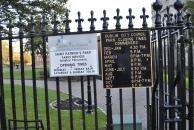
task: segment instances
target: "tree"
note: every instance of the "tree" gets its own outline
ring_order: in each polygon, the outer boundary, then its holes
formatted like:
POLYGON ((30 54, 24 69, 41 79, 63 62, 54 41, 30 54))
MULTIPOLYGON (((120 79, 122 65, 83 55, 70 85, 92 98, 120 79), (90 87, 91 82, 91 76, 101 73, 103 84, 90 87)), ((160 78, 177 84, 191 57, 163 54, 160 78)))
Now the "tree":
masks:
MULTIPOLYGON (((52 21, 53 14, 57 14, 58 17, 57 17, 60 21, 64 20, 64 15, 68 10, 66 7, 67 0, 0 0, 0 9, 1 21, 6 21, 6 24, 9 18, 11 18, 12 19, 14 23, 17 23, 18 21, 19 16, 23 18, 22 19, 25 25, 24 26, 24 31, 29 33, 30 29, 28 25, 30 21, 30 17, 29 16, 33 15, 36 23, 35 30, 36 32, 40 32, 40 23, 42 14, 46 16, 46 18, 50 21, 52 21)), ((35 38, 35 42, 36 44, 34 45, 35 51, 38 54, 42 54, 42 42, 41 38, 35 38)), ((24 47, 25 47, 25 51, 30 51, 31 49, 30 40, 28 40, 24 47)), ((51 23, 48 23, 48 29, 52 30, 51 29, 51 23)), ((14 25, 17 26, 17 24, 16 24, 14 25)))
MULTIPOLYGON (((186 2, 185 7, 184 7, 184 10, 186 10, 191 13, 191 20, 193 25, 194 24, 194 0, 190 0, 186 2)), ((193 39, 194 39, 194 33, 193 33, 193 39)), ((193 32, 194 32, 194 31, 193 32)))
POLYGON ((27 65, 31 65, 32 63, 31 62, 32 60, 30 59, 32 59, 30 54, 27 52, 25 52, 24 55, 24 63, 27 65))
POLYGON ((43 14, 43 13, 48 16, 52 15, 53 13, 60 14, 60 15, 67 11, 66 4, 67 0, 0 0, 1 12, 3 22, 4 21, 9 19, 10 18, 15 19, 19 16, 20 16, 25 19, 29 19, 29 15, 32 15, 43 14))
POLYGON ((3 64, 9 64, 9 50, 8 41, 4 40, 2 42, 2 56, 3 64))
POLYGON ((192 15, 191 19, 193 24, 194 22, 194 1, 192 0, 190 0, 186 2, 184 9, 189 11, 192 15))
POLYGON ((15 65, 19 65, 20 63, 20 54, 16 52, 14 52, 13 55, 13 64, 15 65))

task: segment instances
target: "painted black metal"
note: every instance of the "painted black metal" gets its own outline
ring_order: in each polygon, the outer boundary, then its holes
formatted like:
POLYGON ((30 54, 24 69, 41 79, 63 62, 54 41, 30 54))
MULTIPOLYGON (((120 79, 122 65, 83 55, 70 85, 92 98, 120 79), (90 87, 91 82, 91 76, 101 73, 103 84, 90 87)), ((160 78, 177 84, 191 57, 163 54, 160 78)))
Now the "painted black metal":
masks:
POLYGON ((96 80, 96 76, 93 76, 93 82, 94 96, 94 107, 95 121, 95 130, 98 130, 99 127, 98 122, 98 110, 97 106, 98 108, 97 99, 97 89, 96 80))
POLYGON ((62 123, 61 114, 61 110, 59 106, 60 106, 61 97, 60 94, 60 86, 59 79, 57 76, 56 81, 56 90, 57 100, 57 104, 58 108, 57 106, 58 118, 58 129, 61 130, 62 130, 62 123))
MULTIPOLYGON (((128 21, 128 28, 122 30, 120 20, 125 17, 120 16, 120 9, 116 9, 116 16, 112 17, 116 20, 115 29, 108 29, 108 24, 109 18, 107 15, 106 10, 103 11, 103 17, 99 19, 102 21, 102 30, 96 30, 94 24, 97 20, 94 16, 94 11, 90 11, 90 18, 86 19, 89 21, 90 25, 89 31, 83 31, 82 24, 84 20, 81 16, 81 12, 78 12, 78 19, 76 19, 78 26, 76 32, 71 32, 70 27, 71 21, 67 12, 65 15, 65 19, 62 23, 64 24, 65 28, 64 32, 59 31, 59 27, 60 21, 57 20, 57 15, 54 15, 52 20, 53 28, 50 32, 47 29, 47 24, 45 16, 42 17, 41 28, 41 32, 35 32, 35 22, 32 16, 30 20, 30 29, 29 33, 23 31, 23 23, 21 17, 18 24, 19 30, 19 34, 13 36, 12 28, 14 27, 11 19, 8 24, 8 35, 2 32, 3 27, 0 23, 0 96, 0 126, 2 130, 11 129, 15 130, 19 128, 21 123, 25 123, 23 129, 27 130, 33 128, 27 123, 34 122, 35 124, 34 129, 44 129, 43 123, 39 116, 36 76, 35 47, 35 38, 39 37, 42 39, 43 51, 43 59, 44 81, 45 96, 46 118, 45 129, 50 130, 51 128, 49 105, 48 81, 47 70, 47 56, 48 56, 46 48, 47 41, 46 40, 48 36, 69 35, 80 34, 97 33, 118 31, 139 30, 149 30, 152 34, 151 39, 152 61, 153 79, 154 85, 152 89, 146 88, 146 100, 145 104, 147 111, 147 130, 193 130, 194 105, 193 84, 193 57, 192 24, 190 20, 191 15, 188 13, 183 21, 183 4, 180 0, 176 0, 174 7, 177 11, 177 14, 171 14, 169 6, 164 17, 159 13, 162 8, 161 1, 157 0, 153 5, 153 8, 156 12, 155 27, 147 27, 147 21, 148 16, 144 7, 142 10, 143 14, 139 17, 143 20, 142 24, 142 28, 133 28, 133 19, 136 17, 132 15, 132 11, 130 8, 126 17, 128 21), (27 101, 25 75, 23 45, 25 38, 29 38, 31 43, 32 69, 33 100, 34 102, 34 120, 30 121, 27 114, 30 108, 27 109, 27 101), (17 113, 16 108, 17 102, 15 93, 14 70, 12 47, 14 38, 20 41, 20 55, 21 77, 22 94, 23 120, 17 120, 19 113, 17 113), (11 91, 12 111, 13 119, 7 119, 5 106, 3 69, 2 56, 2 40, 9 40, 9 64, 11 91), (186 57, 185 47, 188 47, 188 57, 186 57), (186 77, 189 83, 187 91, 186 89, 186 77), (184 63, 188 60, 188 65, 184 63), (153 94, 149 94, 151 90, 153 94)), ((86 110, 90 113, 94 112, 94 118, 95 130, 99 129, 98 105, 97 101, 98 95, 98 85, 96 81, 96 76, 81 76, 80 82, 82 105, 82 130, 87 130, 86 119, 86 110), (84 102, 85 98, 84 88, 85 78, 86 78, 88 93, 88 109, 86 109, 84 102), (92 83, 93 85, 93 92, 92 89, 92 83)), ((112 102, 111 89, 106 89, 106 115, 107 119, 105 128, 108 130, 113 130, 114 124, 112 116, 113 116, 113 110, 114 102, 112 102)), ((75 129, 74 119, 72 105, 73 92, 72 91, 72 78, 68 76, 69 107, 70 105, 70 129, 73 130, 75 129)), ((137 106, 136 99, 138 98, 136 89, 132 88, 133 124, 133 130, 137 129, 136 121, 137 123, 137 106)), ((123 107, 124 103, 123 98, 123 89, 119 89, 120 109, 120 124, 121 130, 124 130, 124 114, 123 107)), ((57 105, 59 106, 61 98, 59 93, 62 91, 60 83, 61 79, 56 77, 56 91, 57 105)), ((59 130, 63 130, 63 123, 64 125, 68 122, 62 120, 62 112, 58 107, 57 112, 58 119, 57 123, 59 130)))
POLYGON ((46 43, 46 36, 44 34, 46 33, 47 22, 45 16, 45 15, 42 16, 41 27, 41 32, 43 35, 41 38, 42 38, 43 54, 43 61, 44 81, 45 97, 46 114, 46 122, 47 130, 50 130, 50 118, 49 107, 49 103, 48 99, 49 101, 48 97, 49 99, 48 90, 48 84, 47 69, 47 58, 46 43))
POLYGON ((85 110, 85 105, 84 92, 84 81, 83 76, 80 77, 81 79, 80 78, 81 82, 81 91, 82 105, 82 122, 83 130, 86 130, 86 123, 85 110))
MULTIPOLYGON (((9 60, 10 68, 9 66, 10 70, 10 78, 11 88, 11 92, 12 98, 11 96, 12 100, 12 109, 13 119, 17 119, 16 116, 17 118, 16 113, 16 106, 15 93, 15 89, 14 78, 14 74, 13 69, 14 71, 13 58, 13 52, 12 39, 13 31, 12 33, 12 28, 14 27, 11 19, 9 19, 9 24, 7 26, 9 29, 8 38, 9 36, 9 60)), ((14 122, 14 130, 16 130, 17 124, 18 123, 14 122)))
MULTIPOLYGON (((119 93, 120 107, 120 129, 123 130, 124 130, 123 116, 123 95, 122 97, 123 93, 122 89, 119 89, 119 93)), ((135 123, 135 125, 136 125, 136 124, 135 123)))
MULTIPOLYGON (((36 73, 35 69, 36 71, 35 54, 34 49, 35 51, 34 47, 35 48, 34 46, 35 42, 35 35, 34 37, 35 31, 35 24, 34 19, 31 15, 30 28, 30 35, 29 33, 30 37, 31 45, 31 49, 32 53, 31 51, 32 63, 32 77, 33 93, 34 109, 34 114, 35 120, 38 120, 38 110, 37 95, 37 90, 36 86, 37 88, 36 81, 36 73)), ((36 122, 36 128, 38 128, 38 124, 36 122)))
POLYGON ((117 30, 121 29, 121 26, 120 21, 122 18, 123 17, 119 15, 120 11, 121 10, 117 8, 116 11, 117 15, 113 17, 116 21, 116 26, 115 26, 117 30))
MULTIPOLYGON (((44 126, 42 120, 13 120, 9 119, 8 122, 8 124, 9 130, 13 130, 12 125, 12 121, 13 123, 13 124, 17 122, 20 123, 28 124, 29 123, 33 123, 38 124, 38 126, 34 125, 36 126, 27 126, 27 129, 32 129, 36 128, 38 130, 44 130, 44 126)), ((22 126, 17 126, 16 129, 18 130, 26 128, 22 126)))
MULTIPOLYGON (((188 115, 189 123, 189 130, 193 130, 194 128, 194 123, 193 125, 194 118, 193 120, 194 116, 194 110, 193 112, 194 106, 194 102, 193 95, 194 97, 193 92, 194 92, 193 87, 193 78, 194 76, 193 71, 189 71, 188 77, 189 79, 189 104, 188 108, 189 107, 188 111, 189 111, 188 115)), ((192 42, 192 30, 193 28, 192 23, 190 19, 191 18, 191 14, 189 13, 187 13, 186 16, 186 20, 187 20, 186 24, 188 28, 188 37, 189 37, 188 41, 189 47, 188 58, 188 62, 189 68, 187 69, 192 70, 193 68, 193 53, 192 49, 193 51, 192 42)))
POLYGON ((2 22, 0 19, 0 76, 1 74, 0 79, 0 107, 1 105, 0 110, 0 121, 1 125, 0 129, 7 129, 6 120, 5 108, 4 93, 4 88, 3 73, 3 65, 2 52, 3 54, 2 49, 2 42, 1 37, 2 39, 2 33, 3 27, 1 23, 2 22))
POLYGON ((111 90, 109 89, 107 89, 106 92, 106 106, 107 120, 106 129, 109 130, 113 130, 113 126, 112 111, 112 101, 111 96, 112 98, 111 94, 111 90))
POLYGON ((89 13, 91 14, 91 18, 88 19, 89 22, 91 22, 90 29, 90 31, 94 31, 95 29, 94 22, 98 19, 94 18, 93 14, 94 16, 94 12, 92 11, 89 13))
POLYGON ((88 100, 87 113, 92 113, 92 101, 91 90, 90 77, 91 76, 87 76, 87 96, 88 100))
POLYGON ((136 97, 135 88, 132 88, 132 97, 133 111, 133 121, 134 127, 133 125, 133 130, 136 130, 136 97))
MULTIPOLYGON (((24 24, 23 24, 21 16, 19 19, 19 23, 18 24, 19 28, 20 44, 20 60, 21 74, 21 78, 22 92, 22 96, 23 112, 24 120, 28 120, 27 117, 27 111, 26 100, 26 96, 25 81, 25 77, 24 66, 24 62, 23 47, 23 33, 24 35, 23 28, 24 24)), ((28 128, 26 121, 25 123, 24 121, 25 130, 29 129, 28 128)))
POLYGON ((70 129, 73 130, 74 130, 73 116, 72 102, 72 88, 71 77, 68 77, 68 84, 69 98, 69 102, 70 114, 69 112, 70 116, 70 129))

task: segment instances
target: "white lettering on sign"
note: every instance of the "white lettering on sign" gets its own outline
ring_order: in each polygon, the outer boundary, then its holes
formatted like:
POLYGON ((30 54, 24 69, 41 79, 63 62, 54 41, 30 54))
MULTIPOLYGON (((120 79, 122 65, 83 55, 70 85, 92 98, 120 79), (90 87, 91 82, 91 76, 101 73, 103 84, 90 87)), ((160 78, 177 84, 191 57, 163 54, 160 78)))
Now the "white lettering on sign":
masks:
POLYGON ((99 74, 98 61, 98 54, 97 35, 95 34, 80 34, 78 35, 70 35, 54 36, 50 36, 48 39, 49 56, 50 68, 50 76, 53 77, 71 76, 92 75, 97 75, 99 74))

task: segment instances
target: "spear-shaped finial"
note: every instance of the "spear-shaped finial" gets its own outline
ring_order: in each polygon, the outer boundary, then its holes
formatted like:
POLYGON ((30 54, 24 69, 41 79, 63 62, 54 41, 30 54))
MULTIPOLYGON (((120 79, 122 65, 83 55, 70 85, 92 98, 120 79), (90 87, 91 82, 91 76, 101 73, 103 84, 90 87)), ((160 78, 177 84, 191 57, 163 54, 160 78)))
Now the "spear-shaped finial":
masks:
POLYGON ((55 14, 54 13, 53 20, 51 23, 53 24, 53 32, 56 33, 58 32, 58 24, 60 24, 60 23, 57 19, 57 15, 55 14))
POLYGON ((30 33, 32 36, 35 32, 35 24, 34 17, 32 15, 30 18, 30 33))
POLYGON ((165 13, 164 16, 166 18, 166 22, 167 26, 171 26, 172 24, 172 19, 173 15, 174 14, 170 13, 170 9, 168 5, 166 9, 167 11, 166 15, 165 13))
POLYGON ((109 19, 109 17, 106 17, 106 10, 103 10, 103 17, 101 17, 101 19, 103 22, 103 30, 107 30, 108 28, 108 22, 107 22, 109 19))
POLYGON ((78 28, 77 26, 78 32, 80 32, 82 31, 82 27, 81 23, 85 20, 81 18, 81 13, 80 12, 76 13, 78 14, 78 19, 77 19, 74 21, 78 23, 78 28))
POLYGON ((20 15, 18 24, 19 30, 19 35, 22 36, 24 35, 23 29, 24 25, 24 22, 23 24, 22 19, 20 15))
POLYGON ((9 28, 8 35, 11 36, 12 36, 12 28, 14 28, 14 26, 12 22, 12 19, 10 17, 9 22, 7 25, 8 30, 9 28))
POLYGON ((113 17, 116 21, 116 27, 115 25, 116 29, 121 29, 121 26, 120 21, 122 18, 122 16, 120 16, 119 12, 120 14, 120 9, 118 7, 116 10, 117 15, 113 17))
POLYGON ((125 17, 129 20, 128 28, 133 28, 133 24, 132 20, 136 18, 134 17, 136 16, 132 15, 132 9, 130 7, 129 9, 128 12, 129 10, 129 15, 125 17))
POLYGON ((141 19, 143 19, 143 24, 142 25, 145 29, 147 26, 147 18, 149 18, 148 14, 147 16, 146 13, 145 14, 146 10, 145 8, 142 8, 143 15, 140 16, 141 19))
POLYGON ((89 13, 91 14, 91 18, 90 18, 87 20, 91 23, 90 27, 90 31, 94 31, 95 29, 94 22, 98 19, 94 18, 94 12, 92 11, 89 13))
POLYGON ((42 15, 41 28, 41 33, 44 33, 42 34, 46 33, 46 27, 47 23, 45 15, 42 15))
POLYGON ((65 25, 65 32, 68 33, 70 32, 70 28, 69 23, 70 25, 71 21, 69 18, 69 14, 70 13, 66 12, 65 17, 66 17, 64 21, 65 25))

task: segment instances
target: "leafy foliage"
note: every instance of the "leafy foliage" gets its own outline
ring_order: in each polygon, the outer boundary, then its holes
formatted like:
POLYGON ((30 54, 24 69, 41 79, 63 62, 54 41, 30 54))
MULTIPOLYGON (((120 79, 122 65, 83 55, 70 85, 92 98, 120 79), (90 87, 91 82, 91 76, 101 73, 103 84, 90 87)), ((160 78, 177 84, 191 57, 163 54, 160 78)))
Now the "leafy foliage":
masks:
POLYGON ((2 42, 2 58, 3 64, 8 64, 9 60, 9 49, 8 42, 4 40, 2 42))
MULTIPOLYGON (((186 10, 191 13, 191 20, 194 25, 194 0, 190 0, 188 1, 187 1, 185 5, 184 10, 186 10)), ((193 40, 194 38, 194 29, 193 31, 193 40)))
POLYGON ((4 21, 10 18, 14 19, 20 16, 25 19, 29 19, 29 15, 45 14, 45 15, 49 16, 53 14, 53 13, 62 14, 67 11, 67 8, 65 7, 67 0, 0 0, 1 12, 3 22, 4 21))
MULTIPOLYGON (((24 32, 28 32, 30 31, 30 27, 29 25, 30 21, 30 17, 31 15, 34 16, 35 22, 35 32, 40 32, 40 23, 42 15, 42 14, 46 16, 47 21, 52 21, 52 18, 54 14, 57 14, 57 19, 61 21, 64 20, 64 15, 68 10, 66 6, 67 2, 67 0, 0 0, 0 20, 7 24, 8 23, 7 21, 11 18, 15 24, 16 27, 19 20, 19 16, 21 17, 23 22, 24 22, 24 32)), ((42 53, 43 49, 42 40, 39 36, 39 38, 35 38, 34 50, 36 54, 44 54, 42 53)), ((31 43, 30 38, 26 43, 24 47, 25 47, 25 51, 30 51, 31 49, 31 43)), ((51 23, 48 23, 47 28, 49 31, 52 28, 51 23)), ((60 28, 61 28, 60 24, 59 27, 60 28)))
POLYGON ((184 8, 186 9, 184 10, 188 10, 192 15, 192 18, 191 19, 194 24, 194 1, 187 1, 184 8))

